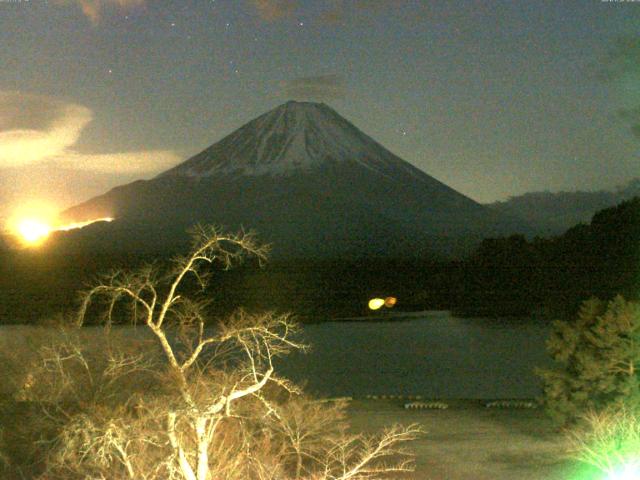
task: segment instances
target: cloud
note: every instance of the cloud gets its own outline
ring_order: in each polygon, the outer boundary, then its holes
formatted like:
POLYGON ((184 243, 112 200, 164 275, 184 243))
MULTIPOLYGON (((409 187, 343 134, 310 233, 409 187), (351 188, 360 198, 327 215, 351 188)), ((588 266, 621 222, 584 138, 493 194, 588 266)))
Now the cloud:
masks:
POLYGON ((146 0, 57 0, 56 4, 67 5, 73 4, 79 6, 86 17, 96 26, 100 21, 103 13, 106 8, 116 8, 121 10, 125 10, 135 8, 142 7, 146 4, 146 0))
POLYGON ((332 74, 330 75, 312 76, 296 78, 286 82, 282 85, 284 94, 288 99, 313 100, 333 100, 343 98, 346 93, 345 83, 343 78, 339 75, 332 74))
POLYGON ((39 95, 27 94, 19 92, 0 92, 0 165, 9 166, 17 166, 37 162, 62 153, 77 141, 82 130, 92 120, 92 114, 90 110, 82 106, 39 95))
POLYGON ((274 21, 283 18, 289 18, 294 14, 298 7, 298 1, 294 0, 251 0, 257 10, 261 18, 267 21, 274 21))
POLYGON ((139 151, 108 154, 91 154, 79 153, 73 148, 85 127, 93 118, 92 112, 86 107, 46 96, 7 91, 0 91, 0 167, 20 167, 40 163, 47 163, 70 169, 95 172, 134 173, 157 171, 178 163, 179 157, 172 151, 139 151))
POLYGON ((64 168, 100 173, 143 174, 156 171, 160 171, 176 165, 182 159, 173 152, 164 150, 148 150, 146 151, 137 151, 107 154, 91 154, 87 155, 73 152, 69 152, 52 160, 58 165, 64 168))

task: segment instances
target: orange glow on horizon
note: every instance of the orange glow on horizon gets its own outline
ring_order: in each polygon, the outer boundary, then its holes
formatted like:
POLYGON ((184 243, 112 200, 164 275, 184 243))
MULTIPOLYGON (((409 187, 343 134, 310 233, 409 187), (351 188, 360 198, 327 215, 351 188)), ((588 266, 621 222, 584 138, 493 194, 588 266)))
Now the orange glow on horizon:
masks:
POLYGON ((94 219, 82 222, 77 222, 64 225, 58 227, 53 230, 57 231, 67 231, 82 228, 91 224, 99 222, 111 222, 115 219, 111 217, 103 217, 101 218, 94 219))
POLYGON ((36 214, 19 218, 15 218, 8 224, 8 229, 16 235, 24 246, 33 247, 41 245, 47 239, 51 233, 58 231, 68 231, 83 228, 97 222, 110 222, 115 219, 111 217, 104 217, 81 222, 77 222, 53 226, 51 221, 46 220, 36 214))
POLYGON ((32 245, 36 245, 41 243, 51 232, 51 227, 43 221, 27 218, 19 221, 16 228, 17 232, 25 244, 32 245))

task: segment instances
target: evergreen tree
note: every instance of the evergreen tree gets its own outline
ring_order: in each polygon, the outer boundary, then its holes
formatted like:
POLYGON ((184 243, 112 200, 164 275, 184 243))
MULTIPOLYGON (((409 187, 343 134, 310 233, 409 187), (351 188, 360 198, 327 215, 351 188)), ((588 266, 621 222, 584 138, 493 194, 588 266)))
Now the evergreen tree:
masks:
POLYGON ((640 388, 637 369, 640 361, 640 304, 628 302, 619 295, 608 304, 597 299, 591 299, 583 303, 575 320, 554 322, 552 333, 547 343, 548 352, 555 362, 554 368, 537 370, 537 374, 543 379, 543 399, 549 415, 560 424, 572 423, 587 410, 600 411, 607 407, 627 405, 635 405, 640 399, 640 388))

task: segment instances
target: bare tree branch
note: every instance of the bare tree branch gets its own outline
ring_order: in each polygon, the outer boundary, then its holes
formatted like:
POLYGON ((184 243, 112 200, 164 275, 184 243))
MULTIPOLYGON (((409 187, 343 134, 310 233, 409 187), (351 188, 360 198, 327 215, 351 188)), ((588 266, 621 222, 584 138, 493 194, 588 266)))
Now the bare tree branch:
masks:
POLYGON ((99 310, 105 326, 100 347, 87 344, 78 330, 43 346, 22 386, 24 397, 38 401, 58 433, 39 445, 48 450, 46 479, 127 478, 149 480, 302 480, 365 480, 411 471, 412 465, 406 451, 398 446, 421 433, 415 425, 390 428, 376 438, 347 434, 343 403, 327 404, 312 401, 301 395, 301 389, 275 373, 274 359, 308 347, 298 339, 299 328, 290 316, 271 313, 251 314, 241 310, 214 326, 208 326, 208 300, 195 297, 186 279, 191 277, 202 290, 208 285, 211 265, 227 269, 249 255, 263 263, 268 249, 258 244, 252 232, 226 236, 213 227, 196 227, 191 254, 174 260, 168 273, 162 275, 154 265, 133 272, 115 271, 85 292, 74 325, 81 326, 99 310), (111 327, 124 306, 129 306, 132 323, 141 322, 155 349, 135 338, 118 344, 111 327))

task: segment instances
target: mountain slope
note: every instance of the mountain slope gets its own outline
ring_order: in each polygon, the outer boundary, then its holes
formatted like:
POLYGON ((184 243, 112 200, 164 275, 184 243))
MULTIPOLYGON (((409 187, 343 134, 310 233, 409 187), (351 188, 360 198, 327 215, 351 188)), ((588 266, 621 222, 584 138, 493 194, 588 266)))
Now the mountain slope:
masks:
MULTIPOLYGON (((217 223, 233 230, 242 226, 257 230, 261 238, 274 244, 274 255, 292 257, 379 256, 416 256, 429 252, 455 249, 457 244, 487 236, 511 233, 518 225, 450 188, 394 155, 324 104, 288 102, 250 122, 192 158, 148 181, 139 181, 120 187, 64 212, 64 218, 75 222, 108 215, 117 220, 104 227, 108 234, 93 235, 103 248, 116 247, 159 250, 185 241, 184 229, 195 223, 217 223)), ((78 235, 91 236, 96 229, 87 229, 78 235)))

